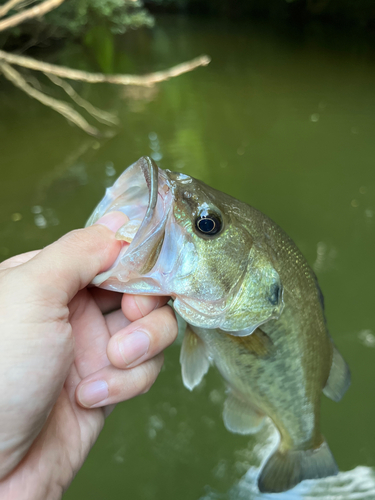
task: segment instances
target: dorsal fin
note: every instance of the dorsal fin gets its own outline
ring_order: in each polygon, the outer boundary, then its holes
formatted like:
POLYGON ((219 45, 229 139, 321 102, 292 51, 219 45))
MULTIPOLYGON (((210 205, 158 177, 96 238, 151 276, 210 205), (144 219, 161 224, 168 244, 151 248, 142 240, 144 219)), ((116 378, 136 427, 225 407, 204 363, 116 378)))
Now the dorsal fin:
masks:
POLYGON ((180 360, 182 371, 182 377, 185 387, 191 390, 199 384, 208 370, 210 365, 209 359, 208 359, 204 343, 191 328, 190 325, 187 325, 182 344, 180 356, 180 360))

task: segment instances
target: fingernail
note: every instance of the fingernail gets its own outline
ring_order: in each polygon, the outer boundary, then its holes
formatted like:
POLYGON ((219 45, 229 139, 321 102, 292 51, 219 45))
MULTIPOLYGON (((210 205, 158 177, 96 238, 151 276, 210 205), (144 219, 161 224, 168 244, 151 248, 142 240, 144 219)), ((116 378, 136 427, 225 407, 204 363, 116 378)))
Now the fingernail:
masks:
POLYGON ((122 357, 126 365, 133 363, 147 353, 150 346, 150 340, 149 336, 145 333, 140 331, 136 331, 118 341, 119 346, 119 350, 122 357))
POLYGON ((112 231, 115 232, 127 222, 129 221, 129 218, 123 213, 119 211, 114 211, 106 214, 99 219, 94 223, 97 224, 103 225, 105 226, 112 231))
POLYGON ((148 296, 144 295, 145 296, 134 296, 134 299, 142 315, 144 316, 152 311, 156 308, 160 301, 159 297, 148 296))
POLYGON ((84 407, 90 407, 103 401, 107 398, 109 393, 108 386, 106 382, 102 380, 97 381, 93 382, 82 385, 80 389, 78 394, 79 400, 84 407))

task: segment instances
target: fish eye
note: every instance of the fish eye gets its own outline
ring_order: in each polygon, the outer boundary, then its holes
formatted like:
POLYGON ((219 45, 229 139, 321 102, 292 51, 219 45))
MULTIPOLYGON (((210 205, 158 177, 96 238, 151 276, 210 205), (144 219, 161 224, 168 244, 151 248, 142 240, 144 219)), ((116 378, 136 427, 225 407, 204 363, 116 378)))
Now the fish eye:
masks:
POLYGON ((209 236, 217 234, 221 229, 222 223, 218 216, 212 214, 203 215, 199 216, 196 220, 196 227, 198 231, 209 236))

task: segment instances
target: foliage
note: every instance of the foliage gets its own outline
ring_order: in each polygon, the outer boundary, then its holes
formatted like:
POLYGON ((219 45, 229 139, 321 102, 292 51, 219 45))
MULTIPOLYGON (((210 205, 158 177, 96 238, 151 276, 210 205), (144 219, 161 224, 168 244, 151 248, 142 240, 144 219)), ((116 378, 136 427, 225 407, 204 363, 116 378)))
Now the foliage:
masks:
MULTIPOLYGON (((155 20, 143 6, 142 0, 67 0, 55 9, 42 17, 37 17, 27 22, 21 24, 0 34, 0 46, 15 48, 19 46, 23 48, 36 45, 41 41, 44 42, 51 37, 55 39, 70 37, 85 39, 91 32, 99 29, 112 35, 125 33, 128 29, 136 29, 143 26, 153 26, 155 20)), ((23 3, 20 10, 17 6, 9 11, 6 17, 10 17, 26 9, 23 3)), ((31 1, 26 8, 42 4, 43 0, 31 1)))
POLYGON ((99 25, 104 25, 110 28, 111 32, 115 34, 120 34, 129 29, 134 29, 144 26, 153 26, 153 18, 143 8, 141 0, 76 0, 63 3, 59 8, 46 15, 45 22, 53 26, 57 27, 63 32, 67 32, 77 36, 87 33, 90 29, 99 25))

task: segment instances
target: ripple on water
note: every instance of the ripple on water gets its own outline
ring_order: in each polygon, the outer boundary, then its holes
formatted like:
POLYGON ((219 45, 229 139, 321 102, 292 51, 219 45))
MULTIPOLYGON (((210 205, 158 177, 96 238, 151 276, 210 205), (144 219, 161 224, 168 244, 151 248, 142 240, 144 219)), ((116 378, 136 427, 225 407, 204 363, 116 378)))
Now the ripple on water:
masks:
MULTIPOLYGON (((365 466, 359 466, 349 471, 341 472, 336 476, 313 480, 308 480, 304 481, 291 490, 281 493, 260 493, 257 486, 257 480, 259 472, 262 466, 251 466, 241 480, 225 494, 221 494, 212 490, 199 500, 375 500, 375 472, 373 468, 365 466)), ((279 438, 276 432, 269 429, 269 434, 265 446, 260 446, 253 450, 256 454, 259 462, 263 462, 276 447, 279 438)))

